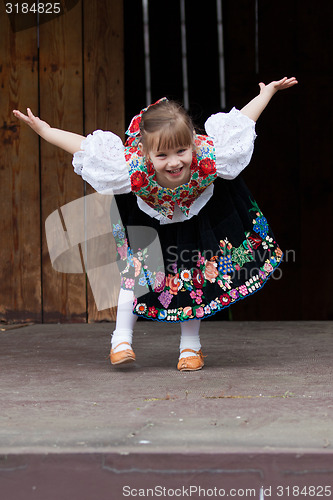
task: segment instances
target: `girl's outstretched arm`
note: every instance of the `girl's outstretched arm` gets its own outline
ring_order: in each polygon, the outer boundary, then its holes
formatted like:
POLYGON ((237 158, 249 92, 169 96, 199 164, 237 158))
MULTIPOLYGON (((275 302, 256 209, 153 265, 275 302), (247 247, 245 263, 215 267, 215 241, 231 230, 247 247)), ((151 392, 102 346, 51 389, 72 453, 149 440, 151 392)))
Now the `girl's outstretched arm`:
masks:
POLYGON ((274 81, 266 85, 263 82, 259 83, 260 89, 260 93, 244 107, 240 111, 245 115, 252 119, 253 121, 257 121, 257 120, 273 96, 277 91, 286 89, 291 87, 298 83, 295 77, 289 78, 286 77, 278 81, 274 81))
POLYGON ((48 142, 72 154, 73 154, 81 149, 81 142, 86 137, 59 129, 53 128, 47 123, 34 116, 29 107, 27 109, 27 116, 17 110, 13 110, 13 114, 22 121, 28 125, 39 135, 48 142))

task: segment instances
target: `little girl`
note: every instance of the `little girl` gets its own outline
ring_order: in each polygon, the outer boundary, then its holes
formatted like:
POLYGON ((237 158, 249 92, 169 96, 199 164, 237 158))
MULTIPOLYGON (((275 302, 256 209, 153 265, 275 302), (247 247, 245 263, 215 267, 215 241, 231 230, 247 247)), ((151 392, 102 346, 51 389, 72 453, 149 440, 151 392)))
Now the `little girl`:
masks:
POLYGON ((53 128, 33 115, 29 107, 27 116, 14 109, 15 116, 26 123, 47 141, 73 154, 73 169, 99 193, 114 193, 121 220, 113 224, 113 232, 119 251, 121 274, 121 289, 119 294, 116 327, 112 335, 110 357, 112 365, 121 365, 136 360, 132 345, 133 330, 138 316, 162 322, 181 322, 180 353, 177 368, 181 371, 200 370, 204 365, 199 333, 200 321, 261 289, 281 260, 282 253, 263 214, 239 175, 250 161, 256 136, 255 123, 275 92, 294 86, 298 80, 286 77, 267 85, 260 83, 260 93, 242 109, 213 115, 205 123, 206 135, 196 135, 191 119, 181 106, 164 98, 144 109, 133 118, 127 133, 129 138, 124 146, 120 138, 111 132, 98 130, 86 137, 53 128), (128 226, 152 227, 157 231, 163 254, 163 266, 149 267, 149 250, 128 237, 128 226))

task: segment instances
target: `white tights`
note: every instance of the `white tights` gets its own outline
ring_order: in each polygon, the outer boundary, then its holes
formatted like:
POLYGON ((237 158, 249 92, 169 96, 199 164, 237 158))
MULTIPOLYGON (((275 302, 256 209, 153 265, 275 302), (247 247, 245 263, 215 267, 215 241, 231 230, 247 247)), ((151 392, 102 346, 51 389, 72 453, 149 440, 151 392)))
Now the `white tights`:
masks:
POLYGON ((116 323, 116 328, 112 335, 111 342, 112 348, 114 348, 116 352, 127 349, 129 345, 123 344, 116 348, 119 343, 125 342, 132 343, 133 330, 138 317, 132 312, 133 308, 133 304, 134 296, 133 292, 129 290, 125 290, 121 289, 119 295, 118 299, 118 303, 116 323))
MULTIPOLYGON (((132 291, 121 289, 119 294, 117 316, 116 323, 116 327, 112 335, 111 343, 116 352, 129 348, 127 344, 123 344, 116 348, 117 345, 122 342, 127 342, 132 345, 133 330, 137 320, 138 316, 132 313, 133 307, 134 295, 132 291)), ((201 347, 199 334, 200 324, 200 320, 190 320, 181 322, 181 328, 180 351, 184 349, 192 349, 196 351, 200 350, 201 347)), ((189 352, 181 355, 182 359, 184 357, 193 356, 193 353, 189 352)))

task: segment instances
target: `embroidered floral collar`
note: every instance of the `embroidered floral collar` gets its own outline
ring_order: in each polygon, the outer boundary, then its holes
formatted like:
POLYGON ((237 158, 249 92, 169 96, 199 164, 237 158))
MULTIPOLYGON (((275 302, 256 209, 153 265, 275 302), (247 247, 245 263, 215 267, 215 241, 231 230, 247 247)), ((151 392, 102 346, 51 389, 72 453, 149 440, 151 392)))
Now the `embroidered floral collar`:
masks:
POLYGON ((151 207, 166 217, 172 219, 176 202, 183 213, 188 216, 192 204, 202 193, 217 177, 215 150, 213 142, 210 137, 202 135, 196 135, 195 140, 195 149, 193 153, 193 158, 191 166, 191 177, 189 182, 176 188, 166 188, 159 185, 156 180, 155 170, 150 160, 147 161, 138 146, 139 139, 136 137, 129 139, 125 148, 125 157, 129 170, 132 192, 138 196, 151 207))

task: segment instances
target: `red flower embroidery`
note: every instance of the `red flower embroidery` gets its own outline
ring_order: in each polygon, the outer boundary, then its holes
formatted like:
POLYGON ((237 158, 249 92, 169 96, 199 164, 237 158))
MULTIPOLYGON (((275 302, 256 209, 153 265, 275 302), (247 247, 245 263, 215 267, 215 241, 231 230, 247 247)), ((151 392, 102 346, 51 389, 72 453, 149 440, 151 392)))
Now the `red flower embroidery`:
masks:
POLYGON ((127 147, 131 146, 134 142, 135 141, 137 140, 136 137, 128 137, 125 143, 126 148, 127 147))
POLYGON ((153 196, 147 196, 149 197, 145 198, 145 202, 149 204, 153 204, 154 207, 156 202, 155 200, 155 197, 153 196))
POLYGON ((225 306, 229 304, 231 300, 230 296, 228 294, 224 294, 220 296, 220 300, 221 304, 225 306))
POLYGON ((249 242, 250 242, 253 249, 257 249, 260 245, 262 241, 262 239, 258 234, 254 233, 253 233, 247 238, 249 242))
POLYGON ((142 198, 149 206, 155 210, 156 210, 156 206, 154 202, 147 201, 145 198, 142 198))
POLYGON ((127 162, 131 159, 132 155, 137 152, 137 148, 135 147, 129 147, 125 149, 125 158, 127 162))
POLYGON ((141 120, 141 113, 140 115, 136 115, 132 120, 128 129, 128 131, 130 134, 134 134, 138 132, 139 131, 139 127, 141 120))
POLYGON ((148 185, 148 181, 147 176, 145 173, 139 171, 135 171, 130 177, 132 190, 135 192, 139 191, 142 188, 148 185))
MULTIPOLYGON (((197 136, 195 142, 198 147, 193 151, 191 167, 191 178, 194 173, 197 179, 191 179, 187 185, 178 189, 170 194, 172 190, 158 186, 155 176, 155 170, 152 163, 144 158, 141 151, 137 148, 138 142, 138 138, 127 140, 130 145, 125 151, 126 159, 129 166, 131 180, 132 192, 141 197, 150 206, 165 216, 172 219, 173 214, 176 201, 183 212, 188 215, 189 210, 194 201, 214 180, 216 176, 215 159, 212 140, 208 140, 207 136, 197 136)), ((139 117, 136 116, 131 127, 131 131, 139 124, 139 117)))
POLYGON ((149 176, 154 174, 155 172, 155 170, 151 161, 148 161, 147 164, 147 172, 149 176))
POLYGON ((197 158, 195 154, 196 153, 193 153, 192 158, 192 162, 190 168, 193 171, 197 170, 198 166, 197 158))
POLYGON ((205 158, 199 162, 199 173, 201 177, 205 178, 210 175, 215 173, 216 171, 215 162, 209 158, 205 158))
POLYGON ((153 306, 151 307, 149 307, 148 317, 149 316, 155 318, 157 316, 158 312, 158 310, 153 306))
POLYGON ((171 294, 176 295, 178 294, 179 278, 179 274, 177 274, 173 276, 169 275, 167 279, 167 286, 169 286, 170 290, 169 290, 171 294))
POLYGON ((203 288, 204 278, 203 273, 198 269, 194 269, 193 272, 193 283, 196 288, 201 289, 203 288))

